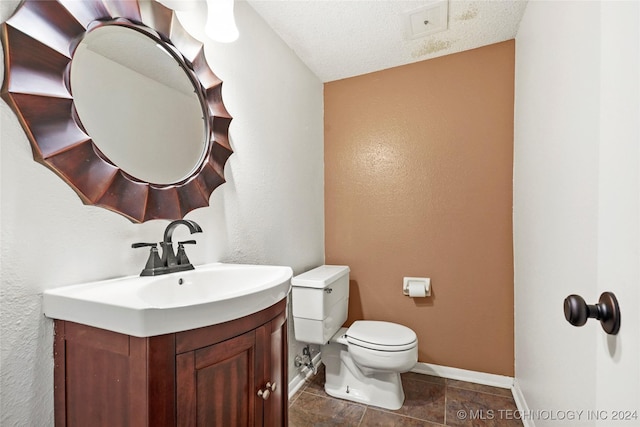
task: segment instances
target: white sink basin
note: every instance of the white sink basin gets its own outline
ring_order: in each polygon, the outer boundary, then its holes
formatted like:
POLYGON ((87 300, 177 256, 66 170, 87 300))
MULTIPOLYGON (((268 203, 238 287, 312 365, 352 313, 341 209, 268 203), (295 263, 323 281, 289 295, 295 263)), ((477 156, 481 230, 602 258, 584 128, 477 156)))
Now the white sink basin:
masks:
POLYGON ((214 263, 198 266, 194 270, 150 277, 135 276, 45 290, 43 297, 44 314, 51 318, 70 321, 139 337, 146 337, 182 331, 229 321, 257 312, 270 306, 286 297, 289 291, 292 272, 290 267, 214 263))

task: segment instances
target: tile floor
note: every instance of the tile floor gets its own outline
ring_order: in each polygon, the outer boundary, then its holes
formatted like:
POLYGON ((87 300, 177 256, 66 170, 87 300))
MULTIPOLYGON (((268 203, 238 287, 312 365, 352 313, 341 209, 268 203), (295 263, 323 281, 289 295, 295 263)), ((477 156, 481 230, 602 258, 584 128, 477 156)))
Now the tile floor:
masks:
POLYGON ((404 404, 399 410, 393 411, 330 397, 324 391, 324 370, 321 366, 316 376, 309 379, 291 399, 289 409, 289 427, 371 426, 418 427, 448 426, 499 427, 523 426, 522 422, 518 419, 517 409, 510 390, 413 373, 401 374, 406 398, 404 404))

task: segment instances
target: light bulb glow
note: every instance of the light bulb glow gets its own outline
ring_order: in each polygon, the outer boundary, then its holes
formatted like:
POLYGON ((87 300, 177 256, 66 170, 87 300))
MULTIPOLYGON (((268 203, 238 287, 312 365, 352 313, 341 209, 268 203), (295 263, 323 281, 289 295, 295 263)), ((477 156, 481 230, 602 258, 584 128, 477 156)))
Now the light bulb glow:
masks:
POLYGON ((193 10, 197 4, 196 0, 155 0, 170 9, 178 11, 184 11, 193 10))
POLYGON ((239 34, 235 21, 234 12, 234 0, 207 0, 208 15, 205 30, 207 36, 216 41, 226 43, 233 42, 238 38, 239 34))

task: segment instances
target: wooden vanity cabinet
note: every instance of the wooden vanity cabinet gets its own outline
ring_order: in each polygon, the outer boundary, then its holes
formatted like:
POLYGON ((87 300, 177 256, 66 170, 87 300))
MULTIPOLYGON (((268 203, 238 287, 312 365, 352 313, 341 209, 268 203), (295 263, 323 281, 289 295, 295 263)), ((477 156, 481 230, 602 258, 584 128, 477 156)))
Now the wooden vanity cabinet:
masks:
POLYGON ((177 333, 145 338, 134 337, 67 321, 55 320, 54 361, 55 426, 60 427, 86 426, 97 427, 136 427, 265 426, 286 427, 288 403, 286 299, 278 303, 255 314, 225 323, 177 333))

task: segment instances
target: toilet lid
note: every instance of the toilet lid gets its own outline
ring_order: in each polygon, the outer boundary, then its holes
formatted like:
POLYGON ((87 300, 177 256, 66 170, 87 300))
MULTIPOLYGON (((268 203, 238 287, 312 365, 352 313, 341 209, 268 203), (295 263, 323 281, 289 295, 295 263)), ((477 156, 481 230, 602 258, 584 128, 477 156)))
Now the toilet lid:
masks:
POLYGON ((371 349, 387 351, 400 351, 409 349, 413 347, 417 344, 417 337, 414 331, 405 326, 389 322, 379 321, 355 321, 348 329, 346 333, 347 341, 352 344, 371 349))

